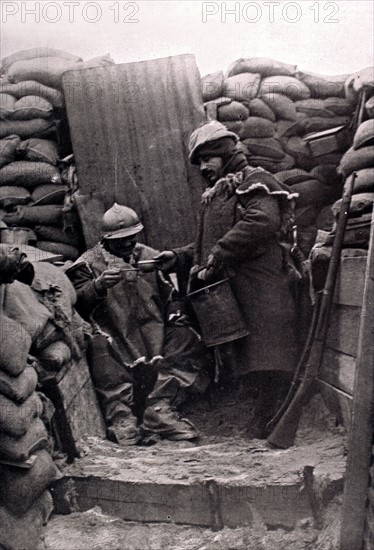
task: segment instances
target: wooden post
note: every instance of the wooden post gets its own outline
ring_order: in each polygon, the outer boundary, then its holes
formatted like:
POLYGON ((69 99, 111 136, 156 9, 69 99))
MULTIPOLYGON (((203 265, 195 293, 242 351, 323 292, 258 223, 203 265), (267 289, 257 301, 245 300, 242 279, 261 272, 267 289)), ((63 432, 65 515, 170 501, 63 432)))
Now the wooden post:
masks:
POLYGON ((362 314, 359 336, 358 349, 353 398, 352 418, 349 436, 345 487, 344 492, 340 550, 361 550, 363 542, 369 479, 369 470, 373 437, 374 403, 374 256, 374 210, 372 217, 368 256, 366 270, 362 314))

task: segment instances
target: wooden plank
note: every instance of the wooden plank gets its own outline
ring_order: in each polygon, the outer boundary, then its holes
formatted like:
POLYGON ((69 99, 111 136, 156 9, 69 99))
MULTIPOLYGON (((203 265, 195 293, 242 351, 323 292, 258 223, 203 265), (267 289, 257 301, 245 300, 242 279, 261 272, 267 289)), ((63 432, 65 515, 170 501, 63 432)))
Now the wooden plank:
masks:
POLYGON ((356 365, 356 359, 351 356, 332 349, 326 348, 323 359, 321 370, 318 378, 328 383, 352 396, 353 394, 354 380, 356 365))
POLYGON ((80 455, 79 447, 81 440, 89 436, 95 436, 105 438, 105 426, 86 360, 84 356, 78 361, 71 361, 57 377, 46 380, 43 386, 43 390, 53 403, 55 407, 55 423, 56 438, 59 442, 62 451, 66 453, 70 462, 80 455))
POLYGON ((374 313, 374 210, 372 214, 368 259, 366 269, 362 313, 362 320, 360 329, 354 389, 351 428, 349 434, 345 489, 344 492, 340 550, 349 550, 362 548, 366 515, 366 504, 369 482, 369 470, 371 458, 373 434, 374 408, 374 313))
MULTIPOLYGON (((114 201, 127 205, 136 210, 143 222, 145 243, 161 249, 188 244, 194 237, 198 210, 201 198, 201 177, 198 170, 188 162, 188 143, 191 132, 206 119, 202 101, 200 75, 193 55, 187 54, 139 62, 69 71, 62 76, 68 118, 81 194, 88 198, 88 211, 90 207, 89 196, 105 192, 107 201, 112 205, 114 201)), ((91 217, 87 216, 83 227, 87 248, 96 244, 100 238, 100 228, 95 213, 98 209, 94 203, 91 217)))
POLYGON ((344 305, 361 307, 363 298, 366 265, 367 261, 367 257, 342 257, 338 275, 336 288, 334 296, 334 303, 344 305))
POLYGON ((361 311, 361 307, 340 305, 334 305, 331 312, 329 324, 329 328, 326 345, 330 348, 355 357, 357 356, 357 351, 361 311))
POLYGON ((352 397, 348 394, 331 385, 325 381, 317 379, 316 384, 319 392, 328 409, 335 415, 339 424, 341 424, 348 429, 351 421, 352 397))

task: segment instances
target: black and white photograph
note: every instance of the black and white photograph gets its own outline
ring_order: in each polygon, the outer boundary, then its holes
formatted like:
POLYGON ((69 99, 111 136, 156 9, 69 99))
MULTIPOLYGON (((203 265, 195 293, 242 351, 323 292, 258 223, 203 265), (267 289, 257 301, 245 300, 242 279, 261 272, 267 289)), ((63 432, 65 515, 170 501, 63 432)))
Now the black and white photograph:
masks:
POLYGON ((374 550, 374 3, 370 0, 268 0, 243 1, 155 0, 2 0, 0 4, 0 550, 374 550))

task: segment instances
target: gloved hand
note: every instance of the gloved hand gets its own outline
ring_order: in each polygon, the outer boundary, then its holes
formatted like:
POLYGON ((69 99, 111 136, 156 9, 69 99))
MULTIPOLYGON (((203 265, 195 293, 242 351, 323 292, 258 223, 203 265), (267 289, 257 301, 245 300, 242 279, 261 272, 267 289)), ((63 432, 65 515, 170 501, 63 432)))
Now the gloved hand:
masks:
POLYGON ((212 281, 218 274, 220 267, 220 263, 214 254, 209 254, 205 268, 199 270, 196 275, 198 279, 203 281, 208 282, 212 281))
POLYGON ((121 270, 117 269, 110 269, 103 271, 99 277, 95 279, 95 285, 96 289, 99 294, 104 294, 107 289, 113 287, 121 281, 123 277, 121 270))
POLYGON ((166 250, 153 257, 153 259, 157 261, 157 267, 163 271, 167 272, 172 271, 172 270, 176 264, 177 260, 177 256, 175 252, 171 250, 166 250))
POLYGON ((1 244, 0 247, 0 284, 8 284, 17 280, 27 285, 31 285, 34 275, 34 268, 27 258, 26 254, 20 251, 18 247, 5 244, 1 244))

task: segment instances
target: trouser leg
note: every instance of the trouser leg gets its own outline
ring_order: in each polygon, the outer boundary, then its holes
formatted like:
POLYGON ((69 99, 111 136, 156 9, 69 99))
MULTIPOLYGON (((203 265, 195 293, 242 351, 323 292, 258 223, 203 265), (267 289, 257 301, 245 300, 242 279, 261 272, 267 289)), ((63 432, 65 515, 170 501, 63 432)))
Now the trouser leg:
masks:
POLYGON ((158 376, 154 387, 147 400, 147 406, 144 413, 142 428, 144 433, 148 435, 155 435, 172 440, 194 439, 199 436, 197 430, 189 420, 180 417, 174 409, 184 401, 189 393, 201 393, 207 388, 209 381, 209 369, 212 360, 207 351, 194 332, 187 327, 166 327, 164 351, 164 358, 160 360, 158 376))
POLYGON ((161 400, 168 401, 171 405, 176 406, 180 405, 186 398, 189 394, 203 393, 206 389, 209 383, 213 361, 212 356, 199 339, 195 332, 188 327, 180 326, 166 328, 164 348, 164 358, 160 361, 158 375, 153 389, 148 397, 148 403, 153 403, 161 400))
POLYGON ((281 371, 267 371, 255 373, 255 380, 258 390, 258 395, 255 404, 252 424, 248 433, 250 437, 262 439, 266 438, 266 426, 273 417, 282 404, 286 396, 290 386, 291 380, 291 374, 281 371))

